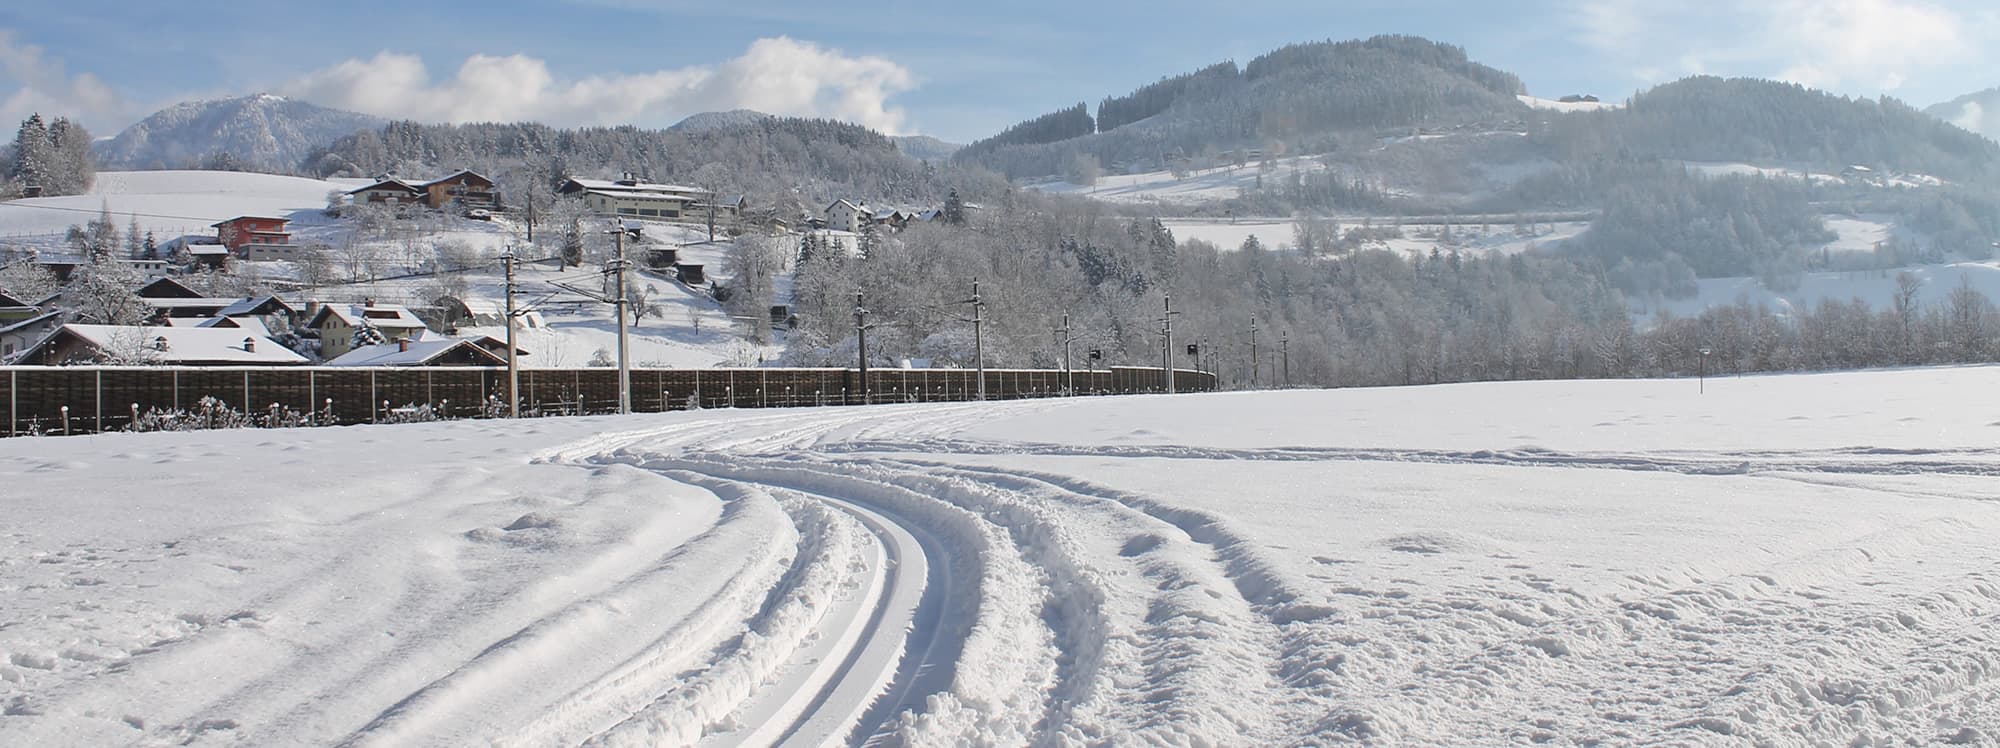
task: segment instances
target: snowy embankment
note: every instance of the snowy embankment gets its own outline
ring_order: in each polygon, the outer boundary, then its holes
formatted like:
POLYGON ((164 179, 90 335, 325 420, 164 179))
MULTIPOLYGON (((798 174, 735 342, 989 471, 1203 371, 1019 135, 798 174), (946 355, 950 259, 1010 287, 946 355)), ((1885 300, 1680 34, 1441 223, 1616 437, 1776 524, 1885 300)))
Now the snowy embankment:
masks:
POLYGON ((1970 368, 1716 380, 1557 382, 744 412, 188 435, 109 435, 0 442, 0 509, 13 519, 0 545, 0 743, 701 744, 859 742, 879 734, 910 744, 1690 742, 1843 743, 1990 739, 2000 735, 2000 581, 1996 368, 1970 368))

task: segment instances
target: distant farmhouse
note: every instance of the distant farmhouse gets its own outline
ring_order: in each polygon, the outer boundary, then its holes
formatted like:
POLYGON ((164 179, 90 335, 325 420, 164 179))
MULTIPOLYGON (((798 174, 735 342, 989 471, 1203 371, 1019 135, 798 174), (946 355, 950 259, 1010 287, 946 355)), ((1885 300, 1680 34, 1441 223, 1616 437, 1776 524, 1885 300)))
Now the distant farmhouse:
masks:
POLYGON ((355 204, 420 205, 435 210, 491 210, 500 206, 495 183, 487 177, 468 170, 462 170, 449 176, 429 181, 410 181, 388 176, 381 177, 373 184, 347 192, 355 204))
POLYGON ((702 222, 708 220, 710 200, 714 200, 715 219, 718 225, 734 225, 741 216, 746 206, 745 198, 740 195, 718 197, 708 191, 688 186, 646 182, 629 174, 617 180, 604 180, 573 177, 566 179, 557 189, 557 194, 582 200, 587 208, 598 214, 682 222, 702 222))

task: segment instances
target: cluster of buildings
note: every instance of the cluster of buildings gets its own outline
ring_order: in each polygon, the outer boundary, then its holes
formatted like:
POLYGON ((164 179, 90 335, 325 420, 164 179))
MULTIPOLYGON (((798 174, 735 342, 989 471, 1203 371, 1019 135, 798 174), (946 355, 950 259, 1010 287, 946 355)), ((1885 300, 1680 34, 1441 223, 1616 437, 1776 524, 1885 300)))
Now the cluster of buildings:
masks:
POLYGON ((305 303, 302 307, 277 296, 242 298, 210 298, 171 278, 157 278, 135 291, 150 313, 143 325, 108 325, 65 323, 53 297, 34 304, 0 293, 0 363, 27 365, 60 365, 98 363, 192 366, 259 365, 393 366, 504 366, 508 360, 506 343, 487 335, 461 337, 441 332, 409 307, 366 300, 359 303, 305 303))

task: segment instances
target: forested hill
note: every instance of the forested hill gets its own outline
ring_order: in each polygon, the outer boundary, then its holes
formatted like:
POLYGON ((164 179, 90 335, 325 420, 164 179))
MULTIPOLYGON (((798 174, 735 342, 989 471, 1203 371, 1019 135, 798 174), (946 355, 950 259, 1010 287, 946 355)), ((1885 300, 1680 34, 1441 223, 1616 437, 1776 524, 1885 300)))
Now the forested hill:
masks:
POLYGON ((1261 56, 1240 68, 1227 61, 1102 100, 1094 126, 1080 106, 1019 125, 989 143, 975 143, 955 157, 1018 177, 1059 173, 1081 154, 1106 165, 1277 142, 1292 144, 1294 150, 1324 147, 1330 135, 1340 132, 1402 126, 1447 126, 1523 118, 1528 109, 1515 98, 1524 89, 1516 76, 1470 61, 1462 48, 1409 36, 1379 36, 1367 40, 1294 44, 1261 56))
POLYGON ((862 126, 828 120, 768 116, 662 131, 631 127, 560 129, 534 123, 433 125, 402 121, 345 137, 307 157, 300 168, 313 176, 369 176, 390 172, 420 177, 463 167, 479 170, 511 185, 548 184, 564 175, 612 176, 630 171, 647 178, 751 194, 764 206, 795 198, 809 204, 833 194, 918 203, 940 200, 949 190, 933 168, 903 154, 892 139, 862 126))
POLYGON ((1980 180, 2000 172, 2000 145, 1923 113, 1895 99, 1847 98, 1793 84, 1758 79, 1695 77, 1657 87, 1634 96, 1626 108, 1571 114, 1556 119, 1550 132, 1554 143, 1572 156, 1669 159, 1800 165, 1837 171, 1851 164, 1895 172, 1927 174, 1955 180, 1980 180))

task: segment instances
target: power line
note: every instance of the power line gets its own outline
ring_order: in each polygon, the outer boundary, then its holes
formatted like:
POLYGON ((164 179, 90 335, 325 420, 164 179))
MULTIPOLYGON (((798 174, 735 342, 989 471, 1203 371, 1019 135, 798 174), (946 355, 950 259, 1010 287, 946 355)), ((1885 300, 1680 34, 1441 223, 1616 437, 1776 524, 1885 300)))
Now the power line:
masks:
MULTIPOLYGON (((106 213, 106 209, 90 209, 40 205, 24 205, 17 201, 0 204, 0 209, 12 208, 44 210, 102 215, 106 213)), ((142 217, 194 221, 214 221, 227 220, 211 217, 199 217, 124 211, 110 211, 111 216, 142 217)))

